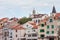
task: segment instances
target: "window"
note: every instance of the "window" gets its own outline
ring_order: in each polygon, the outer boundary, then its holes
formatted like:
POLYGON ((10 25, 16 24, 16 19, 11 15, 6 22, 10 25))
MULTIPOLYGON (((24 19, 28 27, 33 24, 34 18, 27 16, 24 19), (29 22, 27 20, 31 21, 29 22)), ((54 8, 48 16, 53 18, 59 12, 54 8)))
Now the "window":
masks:
POLYGON ((9 34, 12 35, 12 32, 9 34))
POLYGON ((48 34, 49 34, 49 31, 45 32, 48 34))
POLYGON ((28 37, 31 37, 30 33, 29 35, 28 33, 28 37))
POLYGON ((19 39, 20 38, 16 39, 19 40, 19 39))
POLYGON ((26 38, 21 38, 21 40, 26 40, 26 38))
POLYGON ((41 29, 40 32, 44 32, 44 29, 41 29))
POLYGON ((38 35, 36 34, 32 34, 33 37, 36 37, 38 35))
POLYGON ((53 22, 52 18, 51 20, 50 18, 50 22, 53 22))
POLYGON ((33 29, 33 32, 35 32, 35 29, 33 29))
POLYGON ((52 34, 54 34, 54 31, 52 31, 52 34))
POLYGON ((39 36, 42 38, 44 38, 44 34, 43 34, 39 36))
POLYGON ((44 24, 41 24, 42 27, 44 27, 44 24))
POLYGON ((28 33, 30 32, 29 30, 28 33))
POLYGON ((9 37, 12 38, 12 36, 9 37))
POLYGON ((32 39, 28 39, 26 40, 30 40, 32 39))
POLYGON ((1 23, 1 25, 2 25, 2 24, 1 23))
POLYGON ((53 29, 54 27, 54 25, 50 25, 52 26, 53 29))
POLYGON ((27 27, 29 26, 27 25, 26 25, 27 27))
POLYGON ((36 22, 37 24, 37 19, 36 22))
POLYGON ((36 39, 31 39, 34 40, 38 40, 36 39))
POLYGON ((17 38, 17 35, 16 36, 17 38))
POLYGON ((17 30, 16 31, 17 33, 17 30))
POLYGON ((49 29, 49 25, 47 25, 47 29, 49 29))
POLYGON ((6 37, 6 32, 4 32, 4 37, 6 37))
POLYGON ((40 20, 38 20, 38 23, 40 23, 40 20))
POLYGON ((5 36, 9 36, 9 32, 4 32, 4 36, 7 37, 5 36))
POLYGON ((7 38, 4 39, 7 40, 7 38))
POLYGON ((12 40, 11 38, 10 40, 12 40))

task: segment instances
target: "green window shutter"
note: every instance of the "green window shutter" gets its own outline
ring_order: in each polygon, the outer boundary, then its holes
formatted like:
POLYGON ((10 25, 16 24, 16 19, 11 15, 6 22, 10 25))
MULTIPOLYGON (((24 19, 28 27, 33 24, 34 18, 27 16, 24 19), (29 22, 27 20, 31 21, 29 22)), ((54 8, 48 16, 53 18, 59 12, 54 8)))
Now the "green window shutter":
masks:
POLYGON ((51 20, 50 18, 50 22, 53 22, 52 18, 51 20))
POLYGON ((44 24, 41 24, 42 27, 44 27, 44 24))
POLYGON ((49 34, 49 31, 45 32, 48 34, 49 34))
POLYGON ((54 31, 52 31, 52 34, 54 34, 54 31))
POLYGON ((53 30, 54 26, 54 25, 51 25, 53 30))
POLYGON ((49 29, 49 25, 47 25, 47 29, 49 29))
POLYGON ((44 32, 44 29, 41 29, 40 32, 44 32))

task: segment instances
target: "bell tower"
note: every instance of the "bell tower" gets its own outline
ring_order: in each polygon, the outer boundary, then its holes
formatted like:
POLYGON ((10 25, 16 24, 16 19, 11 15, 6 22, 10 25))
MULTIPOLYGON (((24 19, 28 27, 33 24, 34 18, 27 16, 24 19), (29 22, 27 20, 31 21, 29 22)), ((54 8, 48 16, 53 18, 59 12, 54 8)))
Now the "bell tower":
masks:
POLYGON ((55 5, 54 7, 53 5, 52 13, 56 13, 55 5))
POLYGON ((51 16, 55 16, 56 12, 55 6, 53 6, 52 11, 50 15, 51 16))
POLYGON ((35 9, 33 9, 33 12, 32 10, 33 15, 36 13, 35 9))

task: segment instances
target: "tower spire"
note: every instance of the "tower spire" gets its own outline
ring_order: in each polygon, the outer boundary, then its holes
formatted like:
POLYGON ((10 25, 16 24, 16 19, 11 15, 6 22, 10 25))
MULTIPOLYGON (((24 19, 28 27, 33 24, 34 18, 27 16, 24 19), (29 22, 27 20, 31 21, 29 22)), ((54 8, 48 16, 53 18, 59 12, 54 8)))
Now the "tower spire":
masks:
POLYGON ((36 12, 34 8, 32 13, 35 14, 36 12))
POLYGON ((54 7, 53 5, 52 13, 56 13, 55 5, 54 7))

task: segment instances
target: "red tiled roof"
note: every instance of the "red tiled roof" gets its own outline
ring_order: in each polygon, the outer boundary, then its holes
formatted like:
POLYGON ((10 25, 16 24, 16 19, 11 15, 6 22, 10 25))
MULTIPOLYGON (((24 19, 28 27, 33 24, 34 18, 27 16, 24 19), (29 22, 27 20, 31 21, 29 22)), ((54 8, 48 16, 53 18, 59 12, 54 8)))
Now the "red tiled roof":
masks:
POLYGON ((12 29, 19 30, 21 30, 26 29, 21 25, 15 25, 17 26, 13 26, 12 29))
POLYGON ((37 25, 33 25, 34 30, 35 29, 38 29, 38 26, 37 25))
POLYGON ((30 23, 28 24, 35 25, 36 25, 36 23, 30 23))
POLYGON ((45 22, 47 21, 49 17, 46 18, 40 21, 45 22))
POLYGON ((8 18, 2 18, 1 20, 0 18, 0 22, 7 22, 8 20, 8 18))
POLYGON ((1 25, 0 29, 4 28, 2 27, 1 25))
POLYGON ((32 18, 40 18, 45 15, 47 14, 37 14, 33 15, 34 17, 32 18))
POLYGON ((49 17, 46 18, 43 19, 43 21, 42 19, 38 25, 39 27, 41 23, 41 22, 45 24, 46 26, 46 23, 49 17))
POLYGON ((3 18, 0 20, 8 20, 8 18, 3 18))
POLYGON ((56 16, 60 16, 60 13, 56 13, 55 17, 56 16))
POLYGON ((34 29, 37 29, 39 27, 35 24, 37 23, 31 22, 27 22, 32 25, 34 29))
POLYGON ((56 13, 55 17, 54 15, 55 19, 60 19, 60 13, 56 13))

